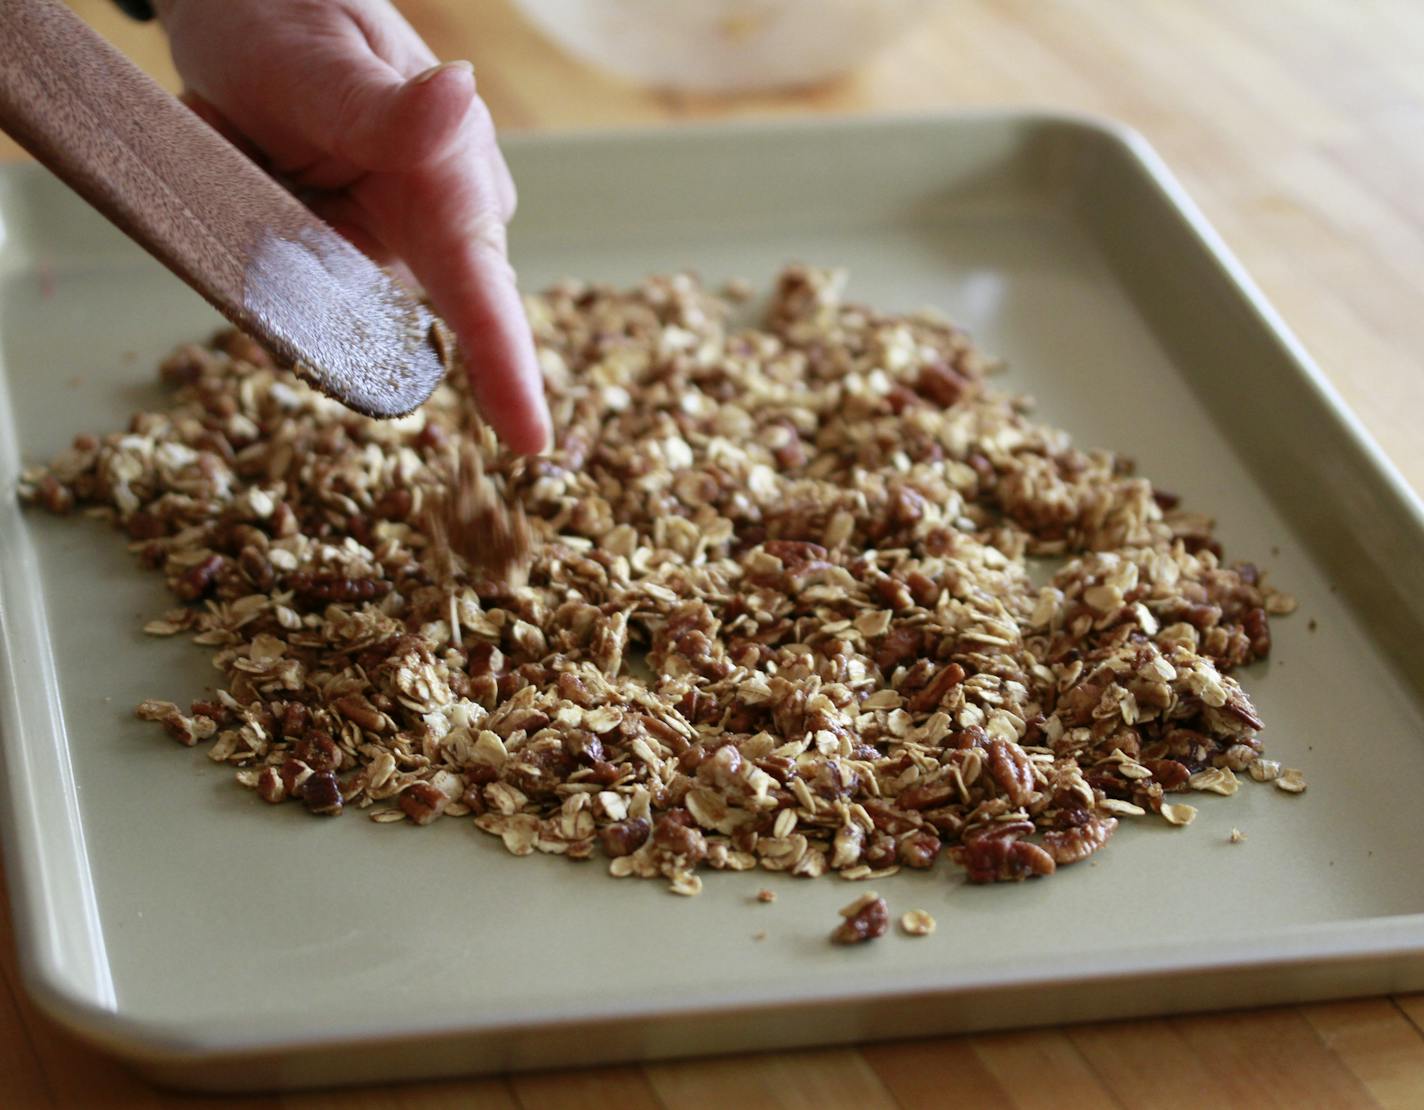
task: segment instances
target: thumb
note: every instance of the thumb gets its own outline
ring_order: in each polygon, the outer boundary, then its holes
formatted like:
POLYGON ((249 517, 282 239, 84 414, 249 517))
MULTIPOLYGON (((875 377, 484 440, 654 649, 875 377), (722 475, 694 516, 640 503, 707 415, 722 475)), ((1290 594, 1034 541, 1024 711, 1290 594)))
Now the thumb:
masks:
POLYGON ((446 62, 407 79, 362 43, 357 54, 343 56, 327 65, 311 67, 303 91, 307 106, 304 116, 308 140, 327 153, 367 170, 399 173, 431 160, 445 150, 458 134, 476 96, 473 65, 467 61, 446 62))

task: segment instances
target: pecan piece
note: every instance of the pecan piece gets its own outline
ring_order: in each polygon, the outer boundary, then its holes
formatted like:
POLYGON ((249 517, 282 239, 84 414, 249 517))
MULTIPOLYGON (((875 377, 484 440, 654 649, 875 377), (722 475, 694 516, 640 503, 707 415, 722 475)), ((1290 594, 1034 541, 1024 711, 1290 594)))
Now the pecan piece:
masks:
POLYGON ((1055 860, 1044 849, 1030 842, 1006 837, 979 837, 966 840, 951 851, 951 857, 965 868, 970 882, 981 883, 1004 881, 1019 881, 1031 877, 1052 875, 1056 868, 1055 860))
POLYGON ((208 595, 216 586, 218 577, 225 563, 223 556, 216 554, 211 554, 202 561, 183 572, 172 587, 175 594, 184 601, 196 601, 208 595))
POLYGON ((401 792, 398 798, 398 806, 417 825, 423 826, 431 823, 443 814, 451 799, 433 784, 426 782, 418 782, 409 786, 401 792))
POLYGON ((1152 773, 1153 780, 1159 784, 1165 792, 1186 790, 1191 773, 1187 766, 1177 760, 1169 759, 1145 759, 1142 764, 1152 773))
POLYGON ((949 802, 958 795, 952 779, 945 777, 931 783, 923 783, 907 788, 899 794, 897 801, 903 808, 913 810, 923 810, 936 808, 949 802))
POLYGON ((898 612, 910 608, 915 600, 908 584, 889 576, 876 579, 871 588, 871 592, 876 599, 887 607, 898 612))
POLYGON ((692 864, 699 862, 706 856, 706 839, 700 829, 696 828, 694 820, 686 810, 670 810, 657 821, 653 831, 653 841, 655 846, 692 864))
POLYGON ((1070 828, 1046 832, 1043 837, 1044 849, 1057 865, 1068 865, 1085 859, 1106 844, 1116 829, 1119 821, 1115 818, 1100 818, 1092 815, 1086 822, 1070 828))
POLYGON ((312 729, 293 745, 292 753, 297 759, 316 772, 333 771, 339 768, 342 762, 342 752, 328 732, 318 729, 312 729))
POLYGON ((894 837, 887 832, 877 831, 871 835, 865 846, 862 857, 865 863, 877 870, 893 866, 897 860, 897 845, 894 837))
POLYGON ((927 869, 932 867, 941 850, 941 842, 938 836, 927 830, 919 830, 909 834, 898 842, 897 855, 899 862, 913 869, 927 869))
POLYGON ((1264 723, 1257 714, 1254 707, 1243 692, 1238 691, 1233 693, 1223 708, 1223 712, 1231 714, 1252 730, 1259 731, 1264 727, 1264 723))
POLYGON ((288 584, 298 598, 310 604, 337 602, 350 603, 376 600, 391 592, 391 582, 376 578, 359 578, 324 572, 315 574, 307 573, 297 573, 289 577, 288 584))
POLYGON ((257 786, 257 792, 263 801, 272 804, 278 804, 286 799, 287 793, 282 776, 277 768, 269 766, 263 769, 259 776, 257 786))
POLYGON ((1249 638, 1251 650, 1254 656, 1259 658, 1269 655, 1271 648, 1271 637, 1267 612, 1263 607, 1256 607, 1246 613, 1242 622, 1244 631, 1249 638))
POLYGON ((889 928, 888 908, 884 900, 873 891, 867 893, 841 910, 843 921, 830 935, 834 943, 845 945, 862 943, 883 936, 889 928))
POLYGON ((302 702, 288 702, 282 710, 281 723, 281 734, 288 739, 299 739, 305 735, 310 721, 310 712, 302 702))
POLYGON ((271 592, 275 584, 275 571, 266 555, 255 545, 248 545, 241 549, 238 556, 238 565, 255 590, 261 593, 271 592))
POLYGON ((364 696, 357 694, 348 694, 335 699, 333 705, 344 717, 365 731, 378 733, 386 730, 387 724, 385 716, 364 696))
POLYGON ((908 708, 911 713, 923 713, 938 708, 950 690, 959 685, 966 676, 965 670, 957 663, 951 662, 944 665, 928 685, 914 695, 909 701, 908 708))
POLYGON ((330 816, 340 815, 344 804, 340 785, 334 773, 329 771, 314 773, 307 777, 302 785, 301 796, 303 803, 310 812, 317 815, 330 816))
POLYGON ((923 638, 921 629, 913 627, 898 626, 892 628, 883 638, 875 651, 874 660, 881 671, 887 674, 896 667, 911 660, 920 652, 923 638))
POLYGON ((1034 795, 1036 782, 1031 761, 1020 745, 995 738, 989 745, 989 768, 994 780, 1015 807, 1024 806, 1034 795))
POLYGON ((599 838, 606 855, 612 859, 630 855, 647 841, 651 825, 647 818, 632 818, 609 825, 599 830, 599 838))
POLYGON ((952 407, 971 391, 973 383, 961 373, 943 362, 926 363, 921 369, 916 384, 916 391, 923 397, 944 408, 952 407))

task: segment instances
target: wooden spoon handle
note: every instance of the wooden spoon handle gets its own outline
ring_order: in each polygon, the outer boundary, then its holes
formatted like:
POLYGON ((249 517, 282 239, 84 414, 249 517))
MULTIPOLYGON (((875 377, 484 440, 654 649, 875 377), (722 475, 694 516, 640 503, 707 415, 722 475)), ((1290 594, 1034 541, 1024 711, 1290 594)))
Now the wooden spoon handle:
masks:
POLYGON ((0 0, 0 125, 90 203, 230 318, 332 395, 367 414, 386 416, 411 411, 429 395, 445 370, 430 341, 431 317, 422 306, 209 126, 161 88, 56 0, 0 0))

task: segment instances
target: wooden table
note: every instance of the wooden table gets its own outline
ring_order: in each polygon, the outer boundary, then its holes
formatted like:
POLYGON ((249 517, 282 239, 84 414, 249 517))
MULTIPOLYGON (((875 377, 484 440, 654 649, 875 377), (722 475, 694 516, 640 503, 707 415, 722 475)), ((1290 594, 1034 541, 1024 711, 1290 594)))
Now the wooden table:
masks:
MULTIPOLYGON (((942 14, 851 80, 807 92, 725 101, 641 91, 569 62, 522 23, 505 0, 402 0, 401 7, 443 57, 471 57, 496 122, 504 129, 655 123, 728 116, 843 113, 993 104, 1069 107, 1118 117, 1146 133, 1416 490, 1424 487, 1424 246, 1424 3, 1401 0, 951 0, 942 14)), ((1424 994, 1243 1012, 730 1058, 251 1100, 255 1106, 506 1107, 895 1106, 1424 1106, 1424 994)), ((0 916, 0 1107, 235 1104, 159 1092, 65 1035, 35 1011, 21 991, 7 919, 0 916)), ((105 0, 73 0, 76 8, 171 88, 177 84, 159 31, 124 22, 105 0)), ((0 158, 20 155, 0 136, 0 158)))

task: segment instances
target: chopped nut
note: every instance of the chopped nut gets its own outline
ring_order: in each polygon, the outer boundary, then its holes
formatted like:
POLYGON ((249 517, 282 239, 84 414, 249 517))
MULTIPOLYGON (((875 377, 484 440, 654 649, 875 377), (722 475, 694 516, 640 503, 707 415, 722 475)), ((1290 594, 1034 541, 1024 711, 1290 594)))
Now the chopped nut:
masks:
POLYGON ((373 732, 383 731, 386 727, 385 716, 372 705, 369 700, 359 694, 351 694, 336 698, 332 705, 345 717, 363 729, 373 732))
POLYGON ((1118 822, 1116 818, 1105 818, 1089 817, 1083 824, 1046 833, 1043 838, 1044 849, 1058 866, 1080 862, 1104 846, 1117 828, 1118 822))
POLYGON ((316 772, 307 777, 302 784, 301 796, 303 803, 310 812, 320 815, 339 815, 344 807, 340 786, 334 773, 330 772, 316 772))
POLYGON ((452 800, 432 784, 427 782, 415 782, 400 794, 397 799, 400 810, 417 825, 428 825, 445 812, 452 800))
POLYGON ((839 911, 844 920, 831 934, 832 941, 839 944, 858 944, 883 936, 888 929, 889 917, 885 900, 872 891, 863 895, 839 911))
POLYGON ((277 768, 269 766, 263 768, 259 777, 256 788, 259 796, 265 802, 272 804, 279 804, 287 798, 287 792, 281 776, 277 768))
POLYGON ((771 903, 775 901, 777 896, 775 891, 765 888, 757 891, 756 900, 762 903, 771 903))
POLYGON ((1026 820, 1015 819, 976 827, 964 833, 961 843, 951 850, 951 855, 965 868, 968 880, 972 883, 1015 881, 1050 875, 1056 872, 1056 864, 1051 854, 1043 848, 1020 838, 1033 830, 1033 824, 1026 820))
POLYGON ((637 850, 647 839, 652 825, 647 818, 635 817, 606 826, 600 830, 599 835, 605 853, 611 858, 625 857, 637 850))

